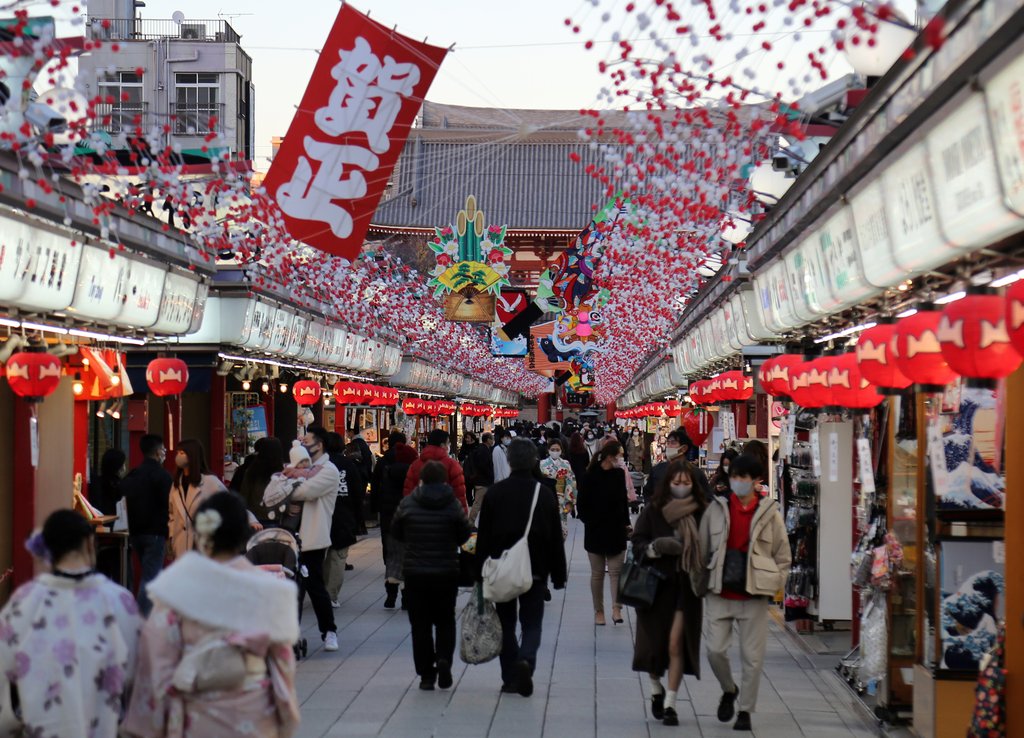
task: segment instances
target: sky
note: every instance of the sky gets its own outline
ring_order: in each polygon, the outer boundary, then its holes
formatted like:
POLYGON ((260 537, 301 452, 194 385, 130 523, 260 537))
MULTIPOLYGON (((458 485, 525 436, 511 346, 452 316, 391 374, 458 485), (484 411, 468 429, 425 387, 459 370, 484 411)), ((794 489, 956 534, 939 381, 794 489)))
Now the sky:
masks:
MULTIPOLYGON (((569 109, 593 106, 603 78, 597 71, 598 56, 583 49, 582 40, 565 27, 564 19, 590 4, 569 0, 516 0, 512 2, 452 0, 364 0, 353 4, 357 9, 411 37, 445 46, 455 44, 455 51, 447 56, 427 96, 432 101, 470 106, 569 109)), ((242 46, 253 59, 253 73, 256 90, 256 168, 267 168, 271 136, 284 135, 318 57, 316 50, 323 44, 340 7, 339 0, 293 0, 286 2, 263 0, 148 0, 142 17, 163 20, 179 9, 191 20, 223 17, 242 35, 242 46)))

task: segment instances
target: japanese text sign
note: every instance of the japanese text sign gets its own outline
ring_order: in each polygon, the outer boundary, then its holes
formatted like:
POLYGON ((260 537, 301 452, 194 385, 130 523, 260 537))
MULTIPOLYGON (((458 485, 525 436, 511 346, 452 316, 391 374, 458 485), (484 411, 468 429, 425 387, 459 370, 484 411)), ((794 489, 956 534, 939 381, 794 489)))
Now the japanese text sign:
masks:
POLYGON ((369 19, 349 5, 344 3, 326 41, 296 115, 263 183, 269 193, 276 201, 292 237, 328 253, 350 259, 359 254, 365 234, 423 100, 447 50, 411 40, 369 19))

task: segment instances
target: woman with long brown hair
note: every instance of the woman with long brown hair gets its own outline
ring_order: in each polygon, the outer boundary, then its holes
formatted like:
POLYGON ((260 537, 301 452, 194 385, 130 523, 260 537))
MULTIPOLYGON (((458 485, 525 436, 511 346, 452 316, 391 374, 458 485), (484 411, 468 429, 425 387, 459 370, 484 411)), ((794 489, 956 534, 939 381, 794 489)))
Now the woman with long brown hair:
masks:
POLYGON ((577 503, 578 514, 585 527, 584 546, 591 564, 591 586, 596 625, 606 625, 603 594, 606 567, 612 596, 612 619, 615 624, 622 624, 621 606, 618 600, 618 588, 630 527, 625 471, 618 465, 624 453, 622 445, 616 441, 609 441, 596 452, 584 477, 584 482, 580 487, 577 503))
POLYGON ((700 577, 703 561, 699 543, 699 522, 708 503, 703 478, 689 461, 679 458, 671 462, 647 505, 637 520, 632 540, 634 557, 645 559, 666 576, 659 585, 653 606, 636 611, 636 637, 632 670, 647 673, 651 679, 652 716, 668 725, 679 725, 675 706, 676 694, 685 673, 699 677, 702 618, 702 600, 695 593, 690 579, 700 577), (661 679, 668 668, 668 692, 662 687, 661 679))
POLYGON ((195 549, 195 535, 194 526, 196 511, 205 500, 217 492, 226 491, 225 487, 217 477, 209 473, 202 444, 196 439, 184 439, 178 445, 175 456, 176 472, 170 494, 169 534, 173 555, 176 560, 187 552, 195 549))

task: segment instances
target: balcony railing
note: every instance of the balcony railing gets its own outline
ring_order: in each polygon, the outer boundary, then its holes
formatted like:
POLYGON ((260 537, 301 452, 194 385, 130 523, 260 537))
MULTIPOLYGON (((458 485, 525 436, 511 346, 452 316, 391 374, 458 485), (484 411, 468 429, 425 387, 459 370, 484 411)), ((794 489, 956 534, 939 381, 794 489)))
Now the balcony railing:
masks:
POLYGON ((170 39, 217 43, 240 43, 241 36, 225 21, 220 19, 208 20, 185 20, 179 23, 173 20, 151 19, 115 19, 89 18, 89 38, 108 41, 125 40, 139 40, 144 41, 170 39))
POLYGON ((170 109, 174 135, 203 135, 213 132, 221 133, 225 130, 224 123, 225 103, 180 105, 172 103, 170 109))
POLYGON ((146 103, 119 103, 107 105, 97 105, 95 118, 91 126, 92 130, 114 134, 125 132, 133 133, 140 128, 144 133, 155 123, 149 117, 146 103))

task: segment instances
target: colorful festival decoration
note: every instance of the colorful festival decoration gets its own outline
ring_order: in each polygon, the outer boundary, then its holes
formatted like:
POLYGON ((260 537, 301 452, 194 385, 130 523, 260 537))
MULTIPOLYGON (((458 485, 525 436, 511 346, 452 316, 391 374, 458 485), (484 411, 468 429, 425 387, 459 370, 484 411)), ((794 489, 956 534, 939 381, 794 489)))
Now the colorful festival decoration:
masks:
POLYGON ((189 380, 189 372, 187 364, 183 360, 175 358, 158 358, 149 362, 146 372, 146 380, 150 390, 156 396, 169 396, 181 394, 185 391, 189 380))
POLYGON ((54 392, 60 383, 63 368, 61 360, 41 350, 15 353, 7 361, 5 371, 7 381, 12 391, 17 395, 32 401, 40 401, 54 392))
POLYGON ((931 303, 922 303, 918 308, 918 312, 902 319, 896 325, 894 339, 890 346, 898 367, 902 374, 916 384, 921 386, 927 391, 939 391, 956 379, 959 374, 948 365, 944 357, 938 335, 942 314, 931 303))
POLYGON ((398 404, 399 398, 399 390, 391 388, 357 382, 344 381, 335 383, 333 392, 336 403, 340 405, 394 406, 398 404))
POLYGON ((528 353, 528 334, 510 335, 506 327, 531 307, 529 296, 525 290, 504 290, 496 297, 495 308, 495 320, 491 327, 490 344, 492 355, 504 357, 526 357, 528 353))
POLYGON ((876 385, 880 394, 893 394, 912 385, 912 380, 902 374, 893 354, 893 346, 896 330, 895 320, 890 317, 881 317, 875 326, 862 332, 858 338, 856 346, 856 356, 861 373, 866 380, 876 385))
POLYGON ((446 319, 450 321, 476 323, 492 323, 495 313, 495 297, 500 294, 502 287, 511 285, 508 279, 509 267, 505 260, 512 255, 512 250, 504 245, 508 226, 485 226, 484 212, 478 209, 475 196, 468 195, 464 208, 457 215, 455 224, 435 229, 435 236, 426 244, 435 253, 436 263, 428 284, 434 291, 434 298, 443 298, 446 319))
POLYGON ((263 184, 276 202, 291 237, 334 255, 352 259, 360 253, 368 227, 407 138, 411 125, 448 50, 428 45, 402 35, 374 21, 345 2, 322 49, 302 101, 263 184))
POLYGON ((322 391, 319 382, 310 380, 301 380, 294 383, 292 389, 293 397, 298 405, 303 406, 308 406, 316 404, 321 398, 322 391))
POLYGON ((884 398, 877 388, 865 379, 861 370, 855 352, 848 352, 829 359, 828 384, 831 395, 829 404, 845 408, 864 409, 877 406, 884 398))

